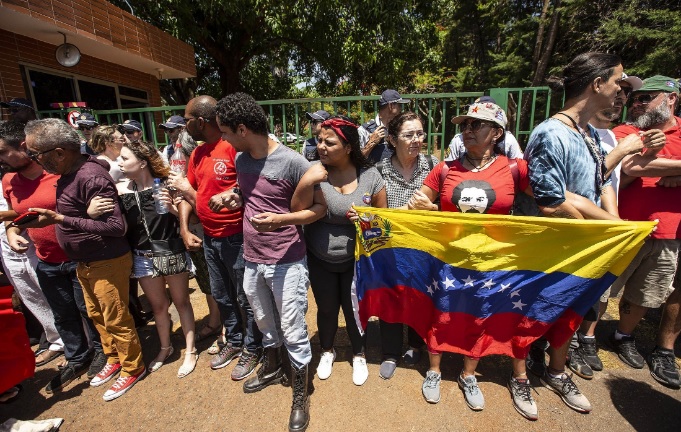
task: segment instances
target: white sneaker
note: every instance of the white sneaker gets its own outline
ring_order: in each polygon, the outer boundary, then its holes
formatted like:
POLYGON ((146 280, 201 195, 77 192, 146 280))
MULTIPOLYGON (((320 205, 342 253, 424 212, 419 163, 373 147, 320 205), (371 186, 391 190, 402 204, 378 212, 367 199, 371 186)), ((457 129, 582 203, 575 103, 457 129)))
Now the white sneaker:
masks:
POLYGON ((364 384, 368 378, 368 370, 365 357, 361 356, 354 356, 353 359, 353 383, 358 386, 360 386, 364 384))
POLYGON ((330 350, 332 351, 322 353, 319 364, 317 370, 317 375, 320 380, 325 380, 329 378, 332 372, 333 364, 336 357, 336 353, 334 349, 330 350))

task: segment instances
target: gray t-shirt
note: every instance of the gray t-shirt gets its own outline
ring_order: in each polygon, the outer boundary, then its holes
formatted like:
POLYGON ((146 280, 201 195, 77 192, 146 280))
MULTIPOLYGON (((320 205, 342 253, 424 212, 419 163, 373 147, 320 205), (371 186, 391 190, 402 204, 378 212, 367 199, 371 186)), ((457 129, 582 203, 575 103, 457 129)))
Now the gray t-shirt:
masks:
POLYGON ((244 200, 243 232, 244 236, 244 258, 250 262, 262 264, 285 264, 302 260, 305 256, 305 246, 301 226, 293 225, 284 226, 274 231, 261 233, 255 230, 249 221, 253 216, 265 212, 283 214, 291 212, 291 198, 301 178, 310 166, 309 162, 300 154, 280 144, 271 154, 261 159, 253 159, 249 153, 238 153, 236 160, 236 168, 238 181, 244 200))
POLYGON ((321 219, 305 227, 305 236, 309 252, 321 260, 333 263, 346 262, 353 259, 355 243, 355 228, 353 223, 345 217, 353 203, 357 206, 370 206, 372 197, 385 187, 383 179, 375 167, 360 171, 357 188, 349 194, 343 194, 339 192, 327 181, 320 184, 328 207, 327 215, 321 219))

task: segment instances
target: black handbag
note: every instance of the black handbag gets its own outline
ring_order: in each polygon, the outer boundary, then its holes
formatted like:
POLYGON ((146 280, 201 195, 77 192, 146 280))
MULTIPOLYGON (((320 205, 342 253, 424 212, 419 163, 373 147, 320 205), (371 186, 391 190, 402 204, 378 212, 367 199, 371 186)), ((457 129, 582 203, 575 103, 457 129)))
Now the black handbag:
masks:
POLYGON ((133 183, 133 188, 143 224, 151 245, 153 272, 152 277, 167 276, 183 273, 189 271, 189 266, 187 259, 186 248, 181 238, 173 238, 166 240, 153 240, 147 225, 139 196, 137 190, 136 184, 133 183))

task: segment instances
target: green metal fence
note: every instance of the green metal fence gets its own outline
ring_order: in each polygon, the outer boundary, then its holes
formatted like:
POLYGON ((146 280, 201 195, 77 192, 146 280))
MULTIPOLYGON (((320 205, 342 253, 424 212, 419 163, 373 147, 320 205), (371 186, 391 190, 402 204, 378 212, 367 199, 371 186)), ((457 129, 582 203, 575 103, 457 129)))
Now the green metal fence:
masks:
MULTIPOLYGON (((471 92, 424 94, 406 94, 402 96, 412 101, 402 109, 418 112, 423 120, 427 135, 427 152, 443 157, 452 138, 459 130, 451 123, 451 118, 464 112, 467 105, 484 94, 492 96, 502 108, 506 110, 509 121, 508 129, 515 134, 523 147, 532 129, 562 105, 562 98, 553 97, 548 87, 529 87, 527 88, 494 88, 484 92, 471 92)), ((304 139, 311 136, 310 123, 304 113, 323 109, 334 115, 345 115, 361 124, 373 119, 377 115, 379 95, 304 99, 291 99, 260 101, 269 118, 270 130, 286 144, 297 149, 303 144, 304 139)), ((115 110, 93 110, 92 113, 100 124, 122 123, 125 119, 136 119, 142 124, 145 138, 159 145, 167 144, 166 136, 157 125, 172 115, 184 115, 184 106, 157 107, 115 110)), ((40 117, 63 117, 67 110, 40 111, 40 117)))

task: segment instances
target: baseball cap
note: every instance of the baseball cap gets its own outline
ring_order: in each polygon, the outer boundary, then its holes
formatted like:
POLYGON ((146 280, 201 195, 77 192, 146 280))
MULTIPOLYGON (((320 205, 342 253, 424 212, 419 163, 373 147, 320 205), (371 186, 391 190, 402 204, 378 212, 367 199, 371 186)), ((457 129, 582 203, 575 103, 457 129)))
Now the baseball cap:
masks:
POLYGON ((75 121, 76 125, 81 126, 87 126, 91 127, 94 126, 98 126, 99 124, 93 115, 89 113, 84 113, 75 121))
POLYGON ((679 94, 679 82, 672 78, 665 76, 659 75, 655 75, 644 80, 642 86, 636 91, 643 92, 652 92, 659 91, 679 94))
POLYGON ((26 99, 22 98, 14 98, 8 102, 0 102, 0 106, 4 107, 5 108, 29 108, 33 110, 34 109, 32 103, 26 99))
POLYGON ((468 107, 468 111, 466 115, 460 115, 452 118, 452 123, 459 124, 470 118, 494 122, 505 129, 507 124, 507 118, 504 110, 494 103, 488 102, 484 102, 482 103, 474 103, 468 107))
POLYGON ((327 111, 323 110, 319 110, 317 111, 312 113, 308 112, 306 112, 306 116, 309 120, 316 121, 324 121, 331 117, 330 116, 330 115, 327 111))
POLYGON ((473 102, 476 103, 483 103, 487 102, 491 103, 496 104, 496 100, 490 96, 485 95, 478 98, 473 102))
POLYGON ((399 93, 395 90, 391 89, 386 89, 382 94, 379 100, 379 106, 384 106, 390 103, 397 103, 404 104, 412 102, 410 99, 403 99, 399 93))
POLYGON ((173 129, 183 127, 187 126, 186 125, 186 123, 183 117, 178 115, 173 115, 164 123, 159 124, 159 128, 164 129, 173 129))
POLYGON ((643 83, 643 82, 639 77, 635 76, 630 76, 625 73, 624 72, 622 78, 621 82, 625 82, 632 86, 632 91, 637 91, 642 87, 643 83))
POLYGON ((129 131, 142 131, 142 128, 140 122, 136 120, 132 120, 128 119, 130 120, 126 120, 120 125, 124 130, 129 131))

